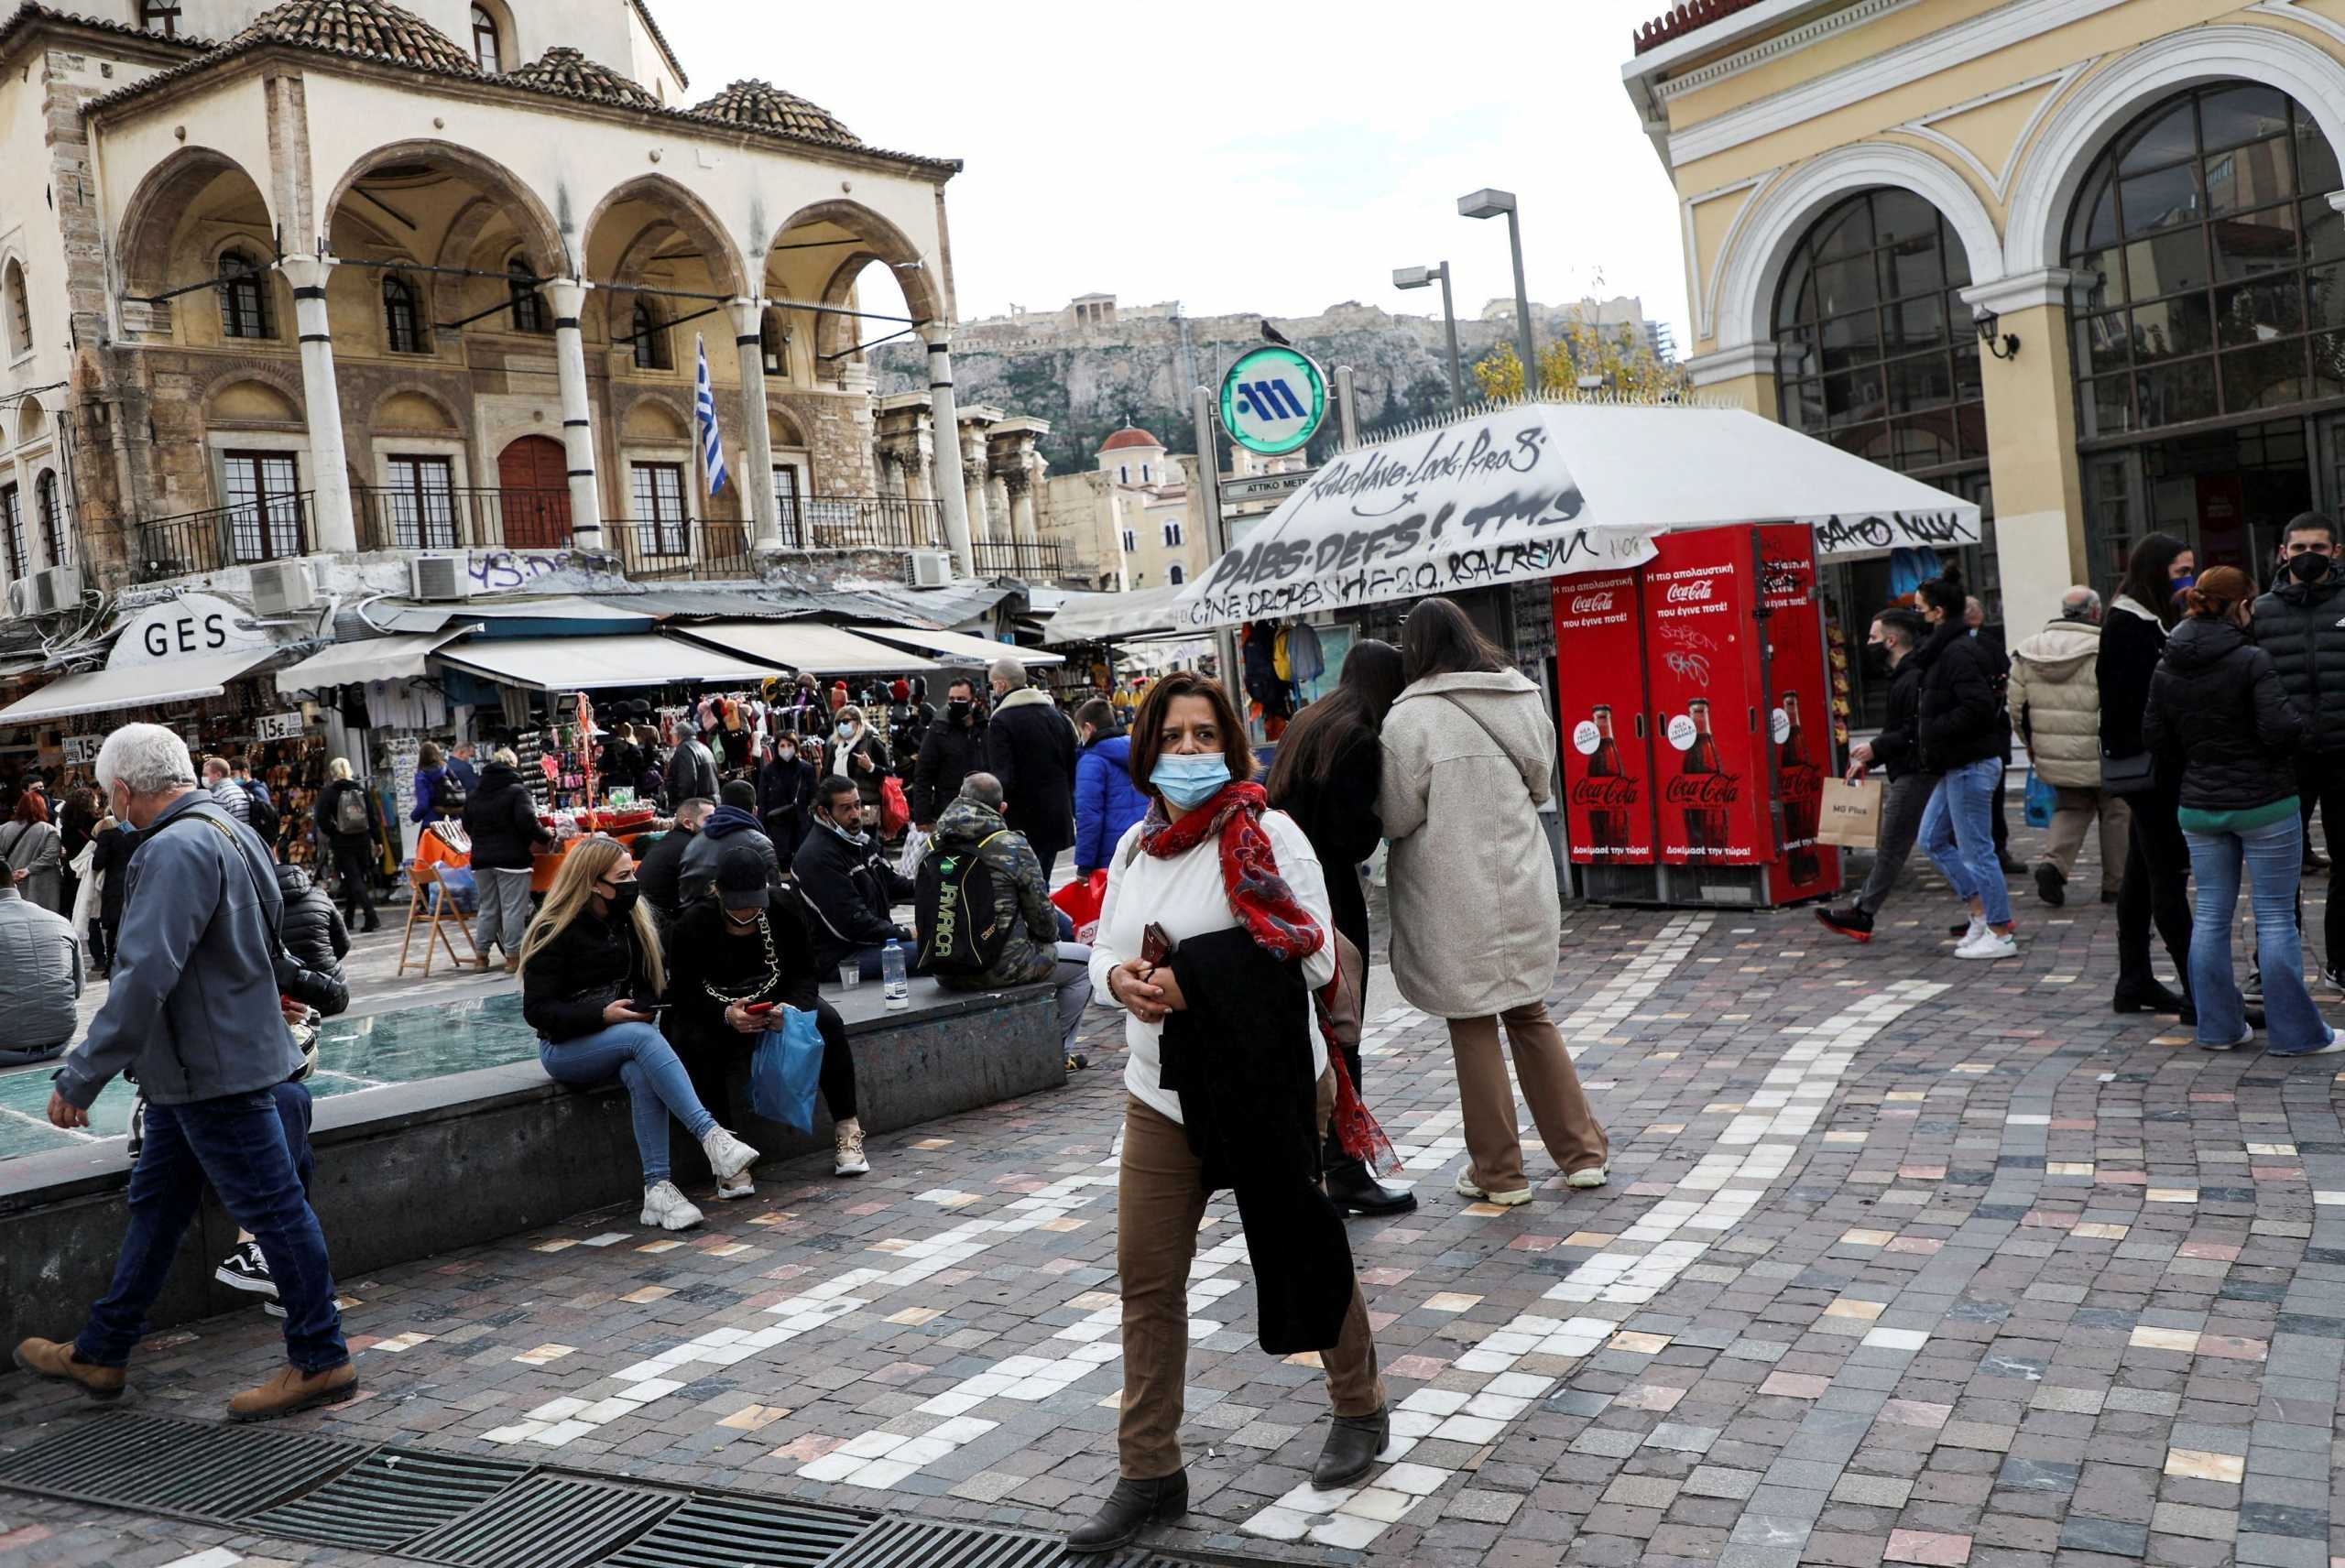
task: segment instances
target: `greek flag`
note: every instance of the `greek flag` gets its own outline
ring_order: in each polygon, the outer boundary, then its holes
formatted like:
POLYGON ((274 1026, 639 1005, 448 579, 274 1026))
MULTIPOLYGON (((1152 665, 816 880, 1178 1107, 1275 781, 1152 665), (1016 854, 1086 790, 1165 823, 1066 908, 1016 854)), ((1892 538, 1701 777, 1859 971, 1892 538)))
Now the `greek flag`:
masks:
POLYGON ((704 338, 696 335, 697 371, 696 383, 696 416, 709 495, 713 498, 722 494, 730 479, 723 456, 722 444, 704 338))

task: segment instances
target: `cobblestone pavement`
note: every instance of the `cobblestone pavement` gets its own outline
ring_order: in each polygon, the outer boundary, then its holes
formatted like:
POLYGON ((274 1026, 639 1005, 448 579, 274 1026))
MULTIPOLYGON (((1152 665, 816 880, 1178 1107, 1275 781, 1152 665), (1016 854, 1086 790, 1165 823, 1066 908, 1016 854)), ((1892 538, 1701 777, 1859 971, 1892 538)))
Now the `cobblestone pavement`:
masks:
MULTIPOLYGON (((1351 1227, 1395 1408, 1395 1445, 1363 1487, 1317 1494, 1305 1485, 1326 1415, 1312 1356, 1270 1359, 1254 1345, 1250 1269, 1227 1199, 1209 1209, 1194 1273, 1187 1427, 1194 1512, 1166 1544, 1310 1562, 1435 1564, 2204 1564, 2345 1568, 2336 1427, 2345 1353, 2345 1061, 2200 1052, 2170 1025, 2107 1011, 2114 931, 2106 907, 2022 905, 2023 958, 1993 965, 1953 961, 1945 895, 1907 891, 1869 947, 1823 934, 1806 911, 1699 914, 1574 910, 1554 1006, 1616 1149, 1609 1188, 1568 1192, 1535 1151, 1536 1202, 1503 1210, 1453 1194, 1463 1148, 1442 1026, 1394 1004, 1373 1010, 1368 1083, 1423 1200, 1417 1214, 1351 1227)), ((1112 1018, 1096 1013, 1090 1067, 1060 1092, 874 1140, 872 1175, 848 1183, 811 1164, 764 1172, 755 1202, 714 1206, 705 1230, 666 1237, 610 1212, 346 1284, 365 1393, 294 1428, 1036 1529, 1062 1526, 1110 1485, 1118 1385, 1113 1193, 1121 1060, 1112 1018)), ((0 1494, 0 1564, 377 1561, 0 1494)), ((270 1365, 275 1325, 256 1312, 161 1336, 140 1355, 133 1379, 153 1407, 207 1415, 270 1365)), ((50 1389, 0 1379, 0 1442, 68 1408, 50 1389)))

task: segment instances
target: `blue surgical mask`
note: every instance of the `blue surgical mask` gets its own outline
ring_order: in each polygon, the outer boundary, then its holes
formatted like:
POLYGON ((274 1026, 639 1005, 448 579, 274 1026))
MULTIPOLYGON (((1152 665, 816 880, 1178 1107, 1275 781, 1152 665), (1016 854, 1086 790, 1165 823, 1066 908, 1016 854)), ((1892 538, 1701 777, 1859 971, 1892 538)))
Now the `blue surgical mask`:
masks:
POLYGON ((2170 580, 2170 592, 2177 593, 2189 589, 2196 583, 2196 572, 2184 574, 2170 580))
POLYGON ((1160 757, 1151 774, 1151 781, 1170 803, 1187 811, 1208 800, 1231 780, 1227 757, 1217 752, 1207 754, 1165 754, 1160 757))

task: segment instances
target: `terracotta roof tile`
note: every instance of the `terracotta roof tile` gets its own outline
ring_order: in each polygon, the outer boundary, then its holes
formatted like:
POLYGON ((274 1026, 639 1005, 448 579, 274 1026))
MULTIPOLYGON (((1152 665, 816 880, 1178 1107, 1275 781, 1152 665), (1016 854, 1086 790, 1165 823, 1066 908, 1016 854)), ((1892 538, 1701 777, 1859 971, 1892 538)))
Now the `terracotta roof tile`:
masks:
POLYGON ((385 0, 289 0, 260 15, 228 48, 267 40, 337 54, 423 67, 446 73, 478 76, 477 63, 451 39, 418 16, 385 0))
POLYGON ((760 80, 737 81, 714 97, 693 108, 695 115, 748 128, 777 132, 802 138, 845 146, 863 146, 861 139, 821 107, 760 80))
POLYGON ((67 11, 30 0, 26 0, 0 26, 0 44, 4 44, 20 30, 40 21, 105 33, 145 39, 167 48, 174 47, 192 52, 210 49, 218 47, 213 40, 187 35, 170 36, 119 21, 67 11))
POLYGON ((1151 447, 1162 450, 1162 442, 1142 428, 1129 426, 1111 434, 1103 443, 1099 451, 1103 452, 1139 447, 1151 447))
POLYGON ((522 66, 497 79, 569 96, 640 107, 659 107, 655 95, 635 82, 598 63, 588 60, 576 49, 558 46, 551 49, 539 60, 522 66))
POLYGON ((1757 4, 1759 0, 1686 0, 1653 20, 1640 27, 1633 36, 1634 53, 1642 54, 1757 4))

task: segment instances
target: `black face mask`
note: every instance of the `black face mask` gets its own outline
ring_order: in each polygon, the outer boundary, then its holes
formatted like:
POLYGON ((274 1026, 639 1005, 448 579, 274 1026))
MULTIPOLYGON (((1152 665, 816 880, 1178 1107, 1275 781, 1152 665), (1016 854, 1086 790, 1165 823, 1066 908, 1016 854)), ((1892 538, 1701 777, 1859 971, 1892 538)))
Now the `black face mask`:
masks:
POLYGON ((948 707, 951 717, 956 723, 965 724, 970 721, 973 711, 973 703, 966 700, 955 699, 949 702, 948 707))
POLYGON ((609 917, 614 920, 624 920, 631 915, 640 893, 640 887, 637 883, 631 881, 617 885, 615 891, 605 894, 609 917))
POLYGON ((2286 571, 2298 582, 2307 583, 2319 582, 2329 575, 2332 567, 2331 558, 2323 555, 2308 552, 2290 558, 2286 563, 2286 571))

